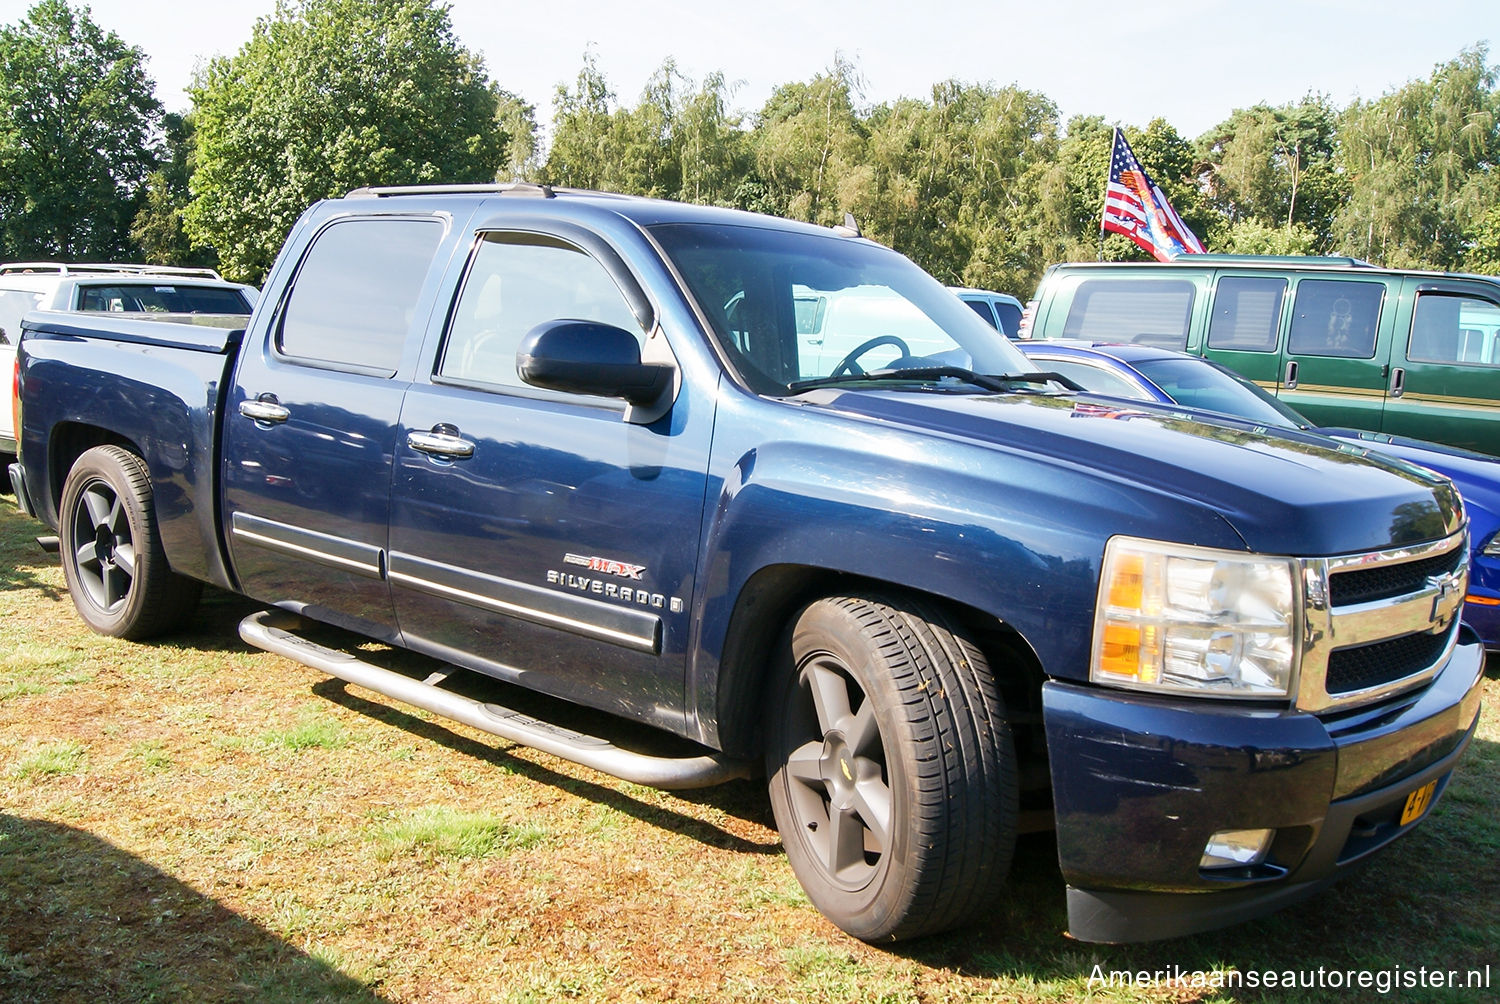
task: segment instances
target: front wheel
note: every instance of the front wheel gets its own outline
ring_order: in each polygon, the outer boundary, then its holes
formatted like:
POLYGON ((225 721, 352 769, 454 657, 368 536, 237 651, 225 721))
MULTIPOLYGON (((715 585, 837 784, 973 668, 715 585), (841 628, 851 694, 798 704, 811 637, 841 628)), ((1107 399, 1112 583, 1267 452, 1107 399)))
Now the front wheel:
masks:
POLYGON ((157 528, 153 493, 147 468, 139 456, 118 446, 99 446, 84 452, 69 472, 62 491, 59 526, 61 558, 66 583, 80 616, 98 633, 130 639, 143 639, 179 627, 191 614, 201 593, 201 584, 173 573, 168 565, 157 528))
POLYGON ((983 653, 941 610, 903 599, 852 596, 819 599, 800 611, 781 646, 781 681, 772 699, 766 756, 773 810, 792 868, 815 906, 845 932, 867 941, 897 940, 945 930, 993 908, 1007 873, 1015 842, 1017 802, 1016 757, 999 695, 983 653))

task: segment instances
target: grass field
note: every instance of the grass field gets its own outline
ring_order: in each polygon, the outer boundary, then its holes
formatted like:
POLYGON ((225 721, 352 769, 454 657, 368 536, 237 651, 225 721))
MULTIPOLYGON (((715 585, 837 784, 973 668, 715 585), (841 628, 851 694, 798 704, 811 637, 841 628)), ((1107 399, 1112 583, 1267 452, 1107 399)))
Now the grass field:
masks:
POLYGON ((19 1001, 381 1001, 726 1000, 815 1002, 1325 1000, 1475 1000, 1500 998, 1500 665, 1489 670, 1481 731, 1447 796, 1425 824, 1362 872, 1309 903, 1253 923, 1202 936, 1142 946, 1102 947, 1068 941, 1053 839, 1023 838, 1008 895, 987 926, 885 950, 844 937, 808 905, 783 858, 760 783, 739 782, 683 796, 637 787, 397 706, 239 642, 234 624, 253 607, 223 594, 209 594, 190 633, 148 646, 95 637, 75 617, 55 560, 31 543, 42 525, 18 516, 8 496, 0 499, 0 999, 19 1001), (1214 984, 1268 970, 1318 979, 1328 985, 1369 970, 1371 989, 1215 989, 1214 984), (1429 971, 1488 968, 1490 990, 1407 988, 1381 995, 1378 980, 1429 971), (1096 976, 1123 970, 1183 975, 1179 982, 1146 987, 1101 985, 1096 976))

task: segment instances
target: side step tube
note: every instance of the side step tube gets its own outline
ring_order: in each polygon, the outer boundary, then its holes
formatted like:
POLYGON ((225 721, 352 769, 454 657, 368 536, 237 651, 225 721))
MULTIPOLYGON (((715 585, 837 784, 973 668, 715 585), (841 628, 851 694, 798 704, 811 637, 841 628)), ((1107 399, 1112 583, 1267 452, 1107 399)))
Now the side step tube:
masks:
POLYGON ((239 625, 239 634, 245 642, 391 698, 500 737, 634 783, 666 790, 701 788, 752 775, 749 762, 712 755, 678 758, 657 757, 621 749, 601 738, 584 735, 495 704, 482 703, 360 660, 352 654, 332 649, 292 633, 302 620, 284 611, 268 609, 246 617, 239 625))

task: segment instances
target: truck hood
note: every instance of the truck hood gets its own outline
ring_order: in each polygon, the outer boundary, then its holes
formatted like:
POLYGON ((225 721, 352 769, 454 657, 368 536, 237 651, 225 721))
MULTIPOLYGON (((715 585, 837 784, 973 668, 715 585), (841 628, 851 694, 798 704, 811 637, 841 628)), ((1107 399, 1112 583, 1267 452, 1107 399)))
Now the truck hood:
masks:
POLYGON ((1000 395, 832 389, 805 394, 803 403, 880 423, 953 439, 1070 468, 1076 472, 1196 503, 1219 514, 1254 552, 1310 556, 1344 554, 1441 539, 1462 525, 1462 505, 1447 479, 1368 449, 1315 434, 1278 430, 1273 433, 1247 423, 1190 418, 1174 410, 1087 396, 1000 395))

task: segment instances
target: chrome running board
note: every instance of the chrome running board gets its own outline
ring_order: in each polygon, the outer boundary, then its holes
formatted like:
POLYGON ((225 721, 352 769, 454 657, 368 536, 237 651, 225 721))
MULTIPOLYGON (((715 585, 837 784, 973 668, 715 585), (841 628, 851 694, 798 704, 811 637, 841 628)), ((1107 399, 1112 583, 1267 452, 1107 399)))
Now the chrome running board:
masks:
POLYGON ((244 618, 238 630, 244 642, 391 698, 500 737, 637 784, 668 790, 703 788, 752 775, 751 763, 711 754, 677 758, 652 756, 621 749, 604 739, 583 734, 492 703, 482 703, 441 688, 437 683, 425 682, 367 663, 352 654, 330 648, 293 633, 303 620, 282 610, 265 610, 244 618))

